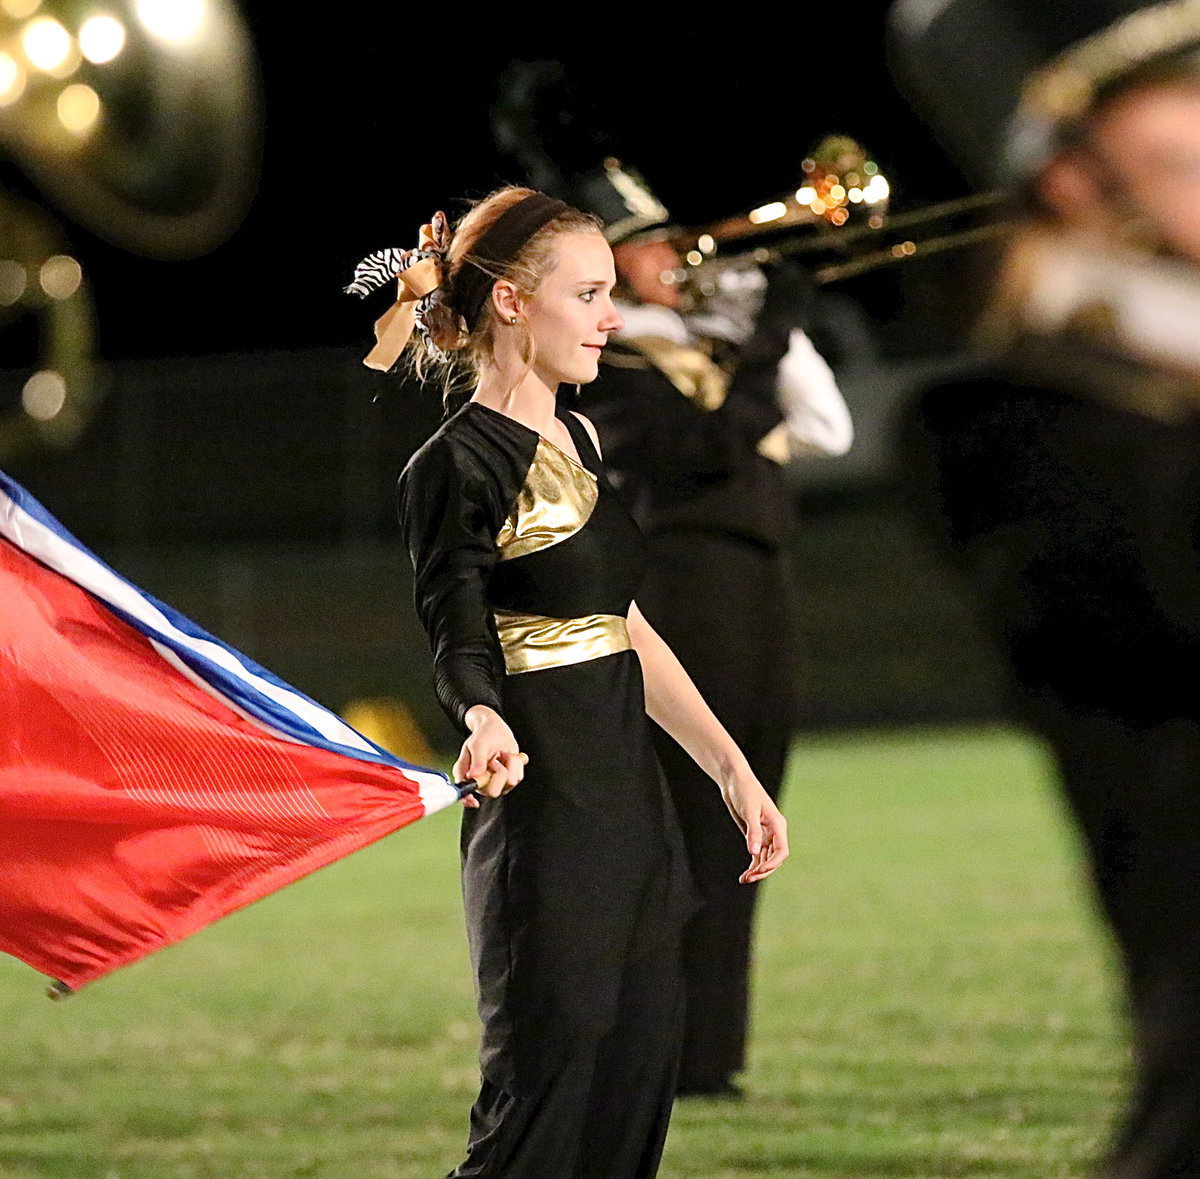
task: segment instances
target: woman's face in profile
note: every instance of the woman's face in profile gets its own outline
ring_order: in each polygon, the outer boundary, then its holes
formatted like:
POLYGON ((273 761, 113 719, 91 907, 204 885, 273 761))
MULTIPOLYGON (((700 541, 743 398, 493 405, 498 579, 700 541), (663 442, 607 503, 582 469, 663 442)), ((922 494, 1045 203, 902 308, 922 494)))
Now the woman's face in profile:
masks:
POLYGON ((564 383, 587 384, 596 378, 601 352, 610 334, 624 324, 611 299, 615 278, 612 250, 598 231, 562 234, 554 243, 552 266, 526 304, 525 314, 536 348, 533 369, 550 389, 564 383))

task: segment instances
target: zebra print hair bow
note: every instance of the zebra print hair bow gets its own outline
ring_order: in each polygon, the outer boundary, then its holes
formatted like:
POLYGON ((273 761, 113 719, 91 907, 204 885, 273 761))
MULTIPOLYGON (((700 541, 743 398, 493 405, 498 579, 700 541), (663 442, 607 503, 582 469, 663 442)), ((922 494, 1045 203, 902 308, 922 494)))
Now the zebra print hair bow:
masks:
POLYGON ((397 276, 411 252, 396 248, 388 248, 373 253, 361 261, 355 268, 353 282, 344 289, 346 294, 353 294, 363 298, 397 276))
POLYGON ((395 278, 397 282, 397 300, 374 325, 376 344, 364 360, 364 364, 380 371, 391 371, 416 329, 427 351, 436 359, 445 359, 445 353, 430 339, 426 315, 436 300, 444 296, 442 286, 444 258, 450 242, 450 231, 444 214, 439 211, 421 228, 418 247, 414 250, 388 248, 371 254, 356 266, 353 281, 344 291, 363 297, 395 278))

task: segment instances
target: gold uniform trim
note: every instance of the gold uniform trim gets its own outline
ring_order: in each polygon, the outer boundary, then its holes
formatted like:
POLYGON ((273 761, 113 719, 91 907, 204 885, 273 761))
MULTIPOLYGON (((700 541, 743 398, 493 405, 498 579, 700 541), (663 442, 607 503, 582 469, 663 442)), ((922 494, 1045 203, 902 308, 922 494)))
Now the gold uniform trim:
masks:
POLYGON ((507 671, 510 675, 585 662, 632 648, 625 617, 599 614, 564 619, 496 610, 494 616, 507 671))
MULTIPOLYGON (((617 367, 652 367, 658 369, 676 389, 700 409, 710 412, 719 409, 728 397, 729 378, 725 371, 701 349, 687 346, 660 337, 642 336, 621 341, 638 354, 638 358, 626 358, 612 353, 603 359, 617 367)), ((759 440, 756 448, 762 456, 779 465, 787 463, 791 457, 791 444, 785 423, 780 423, 759 440)))
POLYGON ((598 488, 596 476, 546 439, 541 438, 513 509, 501 528, 496 540, 501 560, 510 560, 550 547, 567 539, 587 523, 598 499, 598 488))
POLYGON ((1021 97, 1016 119, 1043 119, 1058 123, 1080 117, 1092 103, 1098 90, 1110 81, 1159 56, 1164 56, 1200 42, 1200 0, 1167 0, 1134 11, 1080 41, 1033 75, 1027 83, 1021 97))
MULTIPOLYGON (((620 341, 639 353, 664 375, 677 390, 703 410, 710 411, 718 409, 725 401, 728 389, 728 378, 724 371, 701 349, 656 336, 641 336, 620 341)), ((612 362, 613 358, 605 357, 606 361, 612 362)))

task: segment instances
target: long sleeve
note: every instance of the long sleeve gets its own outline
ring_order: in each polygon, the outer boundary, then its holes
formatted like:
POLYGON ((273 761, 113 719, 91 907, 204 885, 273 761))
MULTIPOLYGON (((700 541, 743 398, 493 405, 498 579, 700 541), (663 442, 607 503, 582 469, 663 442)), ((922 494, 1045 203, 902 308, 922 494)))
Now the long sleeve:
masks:
POLYGON ((808 318, 812 296, 811 286, 806 276, 791 264, 777 263, 767 269, 763 300, 756 316, 752 333, 738 348, 728 395, 729 410, 754 430, 762 429, 755 439, 756 446, 767 433, 782 422, 791 434, 791 415, 781 395, 787 375, 786 366, 790 356, 794 363, 798 358, 798 335, 806 340, 800 326, 808 318))
POLYGON ((478 703, 502 712, 499 687, 503 666, 486 591, 488 577, 497 557, 492 517, 495 513, 483 482, 451 445, 444 442, 421 449, 405 470, 399 481, 399 506, 401 526, 414 568, 414 597, 417 614, 428 635, 433 656, 435 692, 445 712, 463 730, 465 712, 478 703))

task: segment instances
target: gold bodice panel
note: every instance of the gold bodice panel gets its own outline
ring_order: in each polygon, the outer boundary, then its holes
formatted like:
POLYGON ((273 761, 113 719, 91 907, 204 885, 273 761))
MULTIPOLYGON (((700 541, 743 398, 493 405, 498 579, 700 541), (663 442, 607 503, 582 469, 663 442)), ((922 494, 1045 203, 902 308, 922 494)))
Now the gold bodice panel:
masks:
POLYGON ((501 528, 496 540, 501 560, 512 560, 560 543, 581 529, 590 517, 598 499, 597 477, 543 437, 538 442, 535 455, 513 509, 501 528))

